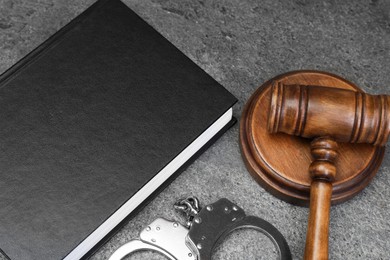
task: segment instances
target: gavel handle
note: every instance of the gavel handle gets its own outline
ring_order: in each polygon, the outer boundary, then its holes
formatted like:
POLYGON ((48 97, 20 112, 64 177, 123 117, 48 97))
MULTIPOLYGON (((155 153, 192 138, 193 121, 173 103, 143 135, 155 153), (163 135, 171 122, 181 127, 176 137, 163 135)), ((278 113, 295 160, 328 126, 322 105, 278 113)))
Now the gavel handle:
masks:
POLYGON ((336 168, 334 164, 337 154, 338 145, 331 137, 318 137, 311 144, 311 152, 314 159, 309 170, 312 178, 312 182, 310 192, 310 209, 304 259, 307 260, 328 260, 328 247, 329 229, 330 211, 332 192, 333 186, 332 186, 336 173, 336 168))
POLYGON ((306 238, 305 255, 305 260, 323 260, 328 259, 328 244, 329 230, 330 210, 332 191, 332 184, 327 182, 319 181, 313 181, 311 186, 310 209, 309 217, 307 234, 306 238))

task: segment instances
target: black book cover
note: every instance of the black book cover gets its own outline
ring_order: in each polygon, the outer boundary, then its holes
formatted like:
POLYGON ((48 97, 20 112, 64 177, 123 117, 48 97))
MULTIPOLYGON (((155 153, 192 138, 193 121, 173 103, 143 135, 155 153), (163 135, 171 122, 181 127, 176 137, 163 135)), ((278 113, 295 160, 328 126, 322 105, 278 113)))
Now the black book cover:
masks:
MULTIPOLYGON (((10 259, 57 259, 73 257, 72 252, 135 196, 172 161, 204 133, 227 115, 236 100, 233 96, 126 6, 118 0, 100 0, 15 65, 0 77, 0 248, 10 259)), ((146 199, 157 188, 140 197, 146 199)), ((88 250, 98 242, 91 239, 88 250)), ((227 122, 216 130, 222 131, 227 122)))

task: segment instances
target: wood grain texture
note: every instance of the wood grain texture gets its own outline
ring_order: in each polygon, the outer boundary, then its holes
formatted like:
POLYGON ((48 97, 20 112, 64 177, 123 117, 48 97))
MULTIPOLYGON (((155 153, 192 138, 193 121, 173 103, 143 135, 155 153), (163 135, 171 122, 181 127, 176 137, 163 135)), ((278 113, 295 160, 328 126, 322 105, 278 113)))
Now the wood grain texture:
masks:
POLYGON ((385 95, 376 96, 345 89, 332 88, 323 86, 293 85, 286 85, 281 82, 274 81, 271 90, 271 100, 268 119, 268 131, 275 134, 280 132, 308 138, 315 138, 311 144, 311 152, 313 160, 308 170, 312 179, 310 197, 310 209, 304 260, 328 259, 329 221, 332 192, 332 184, 335 179, 337 170, 335 164, 337 156, 338 145, 336 141, 354 143, 365 143, 383 147, 387 142, 390 130, 390 117, 388 108, 390 103, 390 97, 385 95))
POLYGON ((387 142, 390 130, 389 97, 385 95, 375 96, 364 93, 351 83, 344 81, 336 76, 325 73, 309 71, 295 72, 280 76, 266 83, 252 97, 244 111, 240 127, 240 139, 243 156, 247 166, 254 177, 270 191, 281 198, 291 202, 300 203, 299 197, 299 189, 294 189, 305 182, 310 188, 310 210, 307 233, 304 260, 328 259, 328 246, 330 211, 332 200, 332 193, 337 194, 336 184, 341 186, 343 191, 341 196, 333 201, 339 202, 348 199, 365 187, 370 179, 375 175, 383 156, 383 149, 374 146, 383 147, 387 142), (305 154, 300 154, 298 149, 294 155, 294 148, 302 148, 307 146, 307 142, 301 139, 291 142, 291 136, 280 135, 280 133, 313 139, 310 146, 310 152, 312 160, 306 172, 304 167, 300 170, 306 175, 297 175, 291 169, 301 161, 307 160, 307 150, 303 150, 305 154), (280 156, 281 152, 268 154, 273 145, 279 148, 284 148, 290 155, 280 156), (305 81, 289 85, 288 80, 291 75, 295 75, 295 80, 305 81), (267 119, 267 127, 261 126, 259 119, 267 119), (338 141, 345 142, 341 147, 348 148, 338 152, 339 148, 338 141), (366 164, 358 165, 354 161, 357 157, 366 164), (275 171, 276 161, 282 167, 280 172, 275 171), (351 146, 345 143, 362 143, 370 146, 355 145, 351 146), (339 168, 345 170, 342 174, 336 174, 339 168), (272 138, 279 136, 279 143, 272 138), (340 153, 340 161, 336 159, 340 153), (357 154, 363 151, 367 154, 357 154))
MULTIPOLYGON (((247 103, 242 115, 240 125, 240 142, 243 159, 250 173, 265 189, 274 195, 288 202, 300 205, 309 205, 311 179, 308 170, 312 160, 310 146, 310 139, 289 135, 283 133, 271 134, 267 130, 268 112, 270 105, 272 83, 276 81, 288 85, 324 86, 361 92, 359 88, 352 83, 335 75, 317 71, 296 71, 278 76, 263 84, 252 96, 247 103)), ((375 175, 383 158, 385 147, 377 147, 367 144, 360 144, 340 143, 338 150, 340 154, 335 164, 337 171, 333 184, 331 200, 333 204, 343 202, 353 197, 366 187, 375 175)))
POLYGON ((338 144, 330 137, 318 137, 311 142, 311 152, 313 160, 309 168, 309 172, 312 180, 310 195, 310 209, 307 233, 304 260, 313 260, 328 259, 328 245, 330 213, 332 190, 332 183, 335 178, 337 170, 335 164, 338 154, 338 144))
POLYGON ((289 134, 309 138, 314 138, 320 136, 332 136, 336 141, 354 143, 365 143, 383 146, 387 143, 390 131, 390 96, 384 95, 370 95, 366 93, 343 89, 339 89, 320 86, 294 85, 286 85, 281 82, 273 81, 271 92, 271 103, 268 121, 268 131, 271 133, 283 132, 289 134))
POLYGON ((306 260, 324 260, 328 259, 328 242, 329 232, 330 214, 330 210, 332 191, 332 184, 329 182, 317 181, 313 181, 311 188, 310 213, 309 212, 308 228, 306 238, 306 242, 304 258, 306 260))

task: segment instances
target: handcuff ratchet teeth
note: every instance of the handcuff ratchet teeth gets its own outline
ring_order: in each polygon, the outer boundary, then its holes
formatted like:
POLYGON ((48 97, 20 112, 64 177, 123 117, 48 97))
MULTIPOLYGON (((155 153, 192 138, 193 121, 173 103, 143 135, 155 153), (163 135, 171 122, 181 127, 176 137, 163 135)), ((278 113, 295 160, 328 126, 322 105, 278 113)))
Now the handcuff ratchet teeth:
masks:
POLYGON ((177 222, 159 218, 154 221, 143 230, 140 234, 140 239, 133 240, 119 248, 108 260, 119 260, 128 255, 134 252, 142 250, 149 250, 156 251, 164 255, 171 260, 211 260, 212 253, 216 245, 221 242, 231 233, 239 229, 254 229, 261 232, 271 239, 278 251, 280 260, 292 260, 291 253, 288 244, 282 235, 273 225, 262 219, 254 216, 246 216, 245 211, 227 199, 221 199, 214 203, 208 205, 201 210, 198 199, 194 197, 191 197, 186 199, 178 201, 174 206, 177 210, 184 212, 187 217, 186 227, 177 222))

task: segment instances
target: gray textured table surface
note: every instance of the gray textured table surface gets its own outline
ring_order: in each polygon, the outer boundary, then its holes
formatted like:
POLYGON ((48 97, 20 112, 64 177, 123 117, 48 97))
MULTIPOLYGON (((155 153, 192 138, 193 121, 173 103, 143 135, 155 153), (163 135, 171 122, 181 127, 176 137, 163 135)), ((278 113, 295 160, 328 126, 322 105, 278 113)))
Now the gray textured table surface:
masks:
MULTIPOLYGON (((160 32, 195 62, 229 90, 240 100, 233 111, 238 120, 244 104, 254 90, 262 83, 272 77, 287 71, 301 69, 316 69, 328 71, 343 76, 371 93, 390 92, 387 87, 390 83, 390 2, 377 0, 367 1, 277 1, 273 0, 261 1, 250 0, 214 1, 127 0, 123 1, 160 32)), ((193 195, 198 196, 203 203, 211 203, 222 197, 226 197, 241 206, 247 214, 260 216, 275 225, 285 236, 291 248, 294 259, 302 259, 303 255, 308 209, 291 205, 275 198, 254 182, 248 173, 241 159, 238 142, 238 125, 236 124, 139 214, 124 227, 94 255, 91 259, 105 259, 117 248, 131 239, 136 237, 140 229, 160 215, 169 219, 180 219, 171 208, 177 198, 193 195)), ((382 166, 373 182, 357 197, 341 205, 333 207, 331 212, 330 259, 390 259, 390 160, 388 152, 382 166)), ((0 72, 4 71, 93 3, 93 0, 72 1, 48 0, 0 0, 0 72)), ((216 250, 213 259, 276 259, 276 254, 271 241, 256 231, 244 230, 232 235, 216 250)), ((136 253, 131 259, 166 259, 154 253, 136 253)))

